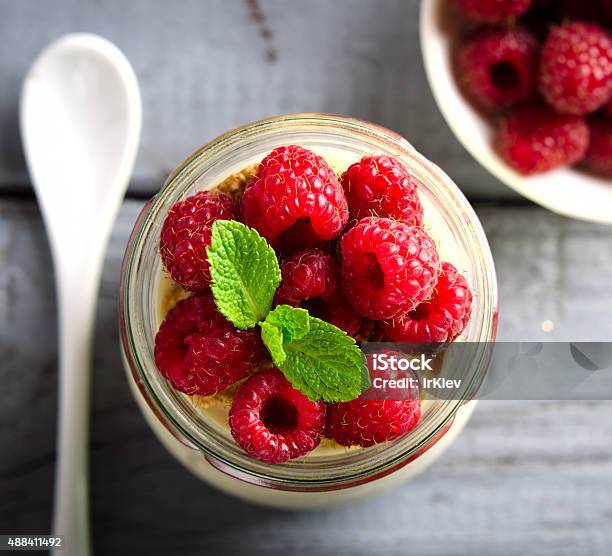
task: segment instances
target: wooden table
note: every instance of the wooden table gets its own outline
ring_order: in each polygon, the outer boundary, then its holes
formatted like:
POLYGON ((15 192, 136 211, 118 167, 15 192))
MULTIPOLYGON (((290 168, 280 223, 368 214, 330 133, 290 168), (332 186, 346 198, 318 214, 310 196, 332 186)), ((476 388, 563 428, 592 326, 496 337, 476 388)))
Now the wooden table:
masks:
POLYGON ((274 1, 249 2, 132 0, 103 2, 0 0, 0 117, 5 124, 0 139, 0 465, 0 533, 44 533, 50 530, 57 393, 57 331, 51 262, 42 223, 26 178, 16 126, 16 101, 20 81, 32 57, 50 39, 71 29, 98 31, 118 43, 132 60, 142 84, 145 113, 143 143, 130 196, 122 207, 107 254, 99 301, 95 342, 91 460, 94 547, 96 554, 164 555, 295 554, 541 555, 608 554, 612 543, 612 404, 608 402, 481 402, 465 431, 441 459, 417 480, 384 495, 344 509, 311 513, 287 513, 256 508, 227 497, 195 479, 171 458, 150 432, 130 395, 119 358, 116 308, 119 267, 127 236, 143 201, 184 154, 219 132, 260 116, 307 110, 338 112, 373 120, 400 131, 451 174, 475 202, 494 251, 500 286, 500 340, 609 340, 612 335, 612 228, 570 221, 515 200, 506 189, 476 165, 450 135, 430 98, 419 59, 416 31, 417 1, 315 0, 305 3, 274 1), (554 331, 543 331, 545 319, 554 322, 554 331))

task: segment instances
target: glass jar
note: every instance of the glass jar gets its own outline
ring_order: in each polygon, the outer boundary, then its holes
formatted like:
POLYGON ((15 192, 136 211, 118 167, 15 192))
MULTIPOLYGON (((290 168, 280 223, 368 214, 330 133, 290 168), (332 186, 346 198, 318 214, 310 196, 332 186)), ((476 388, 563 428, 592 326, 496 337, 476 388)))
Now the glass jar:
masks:
MULTIPOLYGON (((338 116, 313 114, 300 114, 272 118, 255 122, 222 135, 195 152, 174 170, 159 193, 145 205, 136 222, 125 253, 120 284, 120 329, 124 363, 136 398, 146 418, 160 439, 177 458, 200 477, 226 492, 257 503, 286 508, 329 507, 381 490, 415 475, 432 462, 453 439, 466 421, 475 403, 468 400, 441 400, 427 405, 417 426, 398 440, 364 449, 342 450, 316 457, 310 456, 278 465, 267 464, 248 456, 234 441, 228 431, 204 418, 188 397, 174 390, 157 371, 153 356, 154 338, 160 323, 158 292, 162 268, 158 250, 158 236, 167 212, 174 203, 200 190, 213 188, 230 175, 258 162, 275 147, 294 143, 315 151, 340 170, 367 154, 379 153, 397 157, 421 183, 420 192, 425 212, 425 226, 440 247, 441 259, 453 262, 465 275, 475 294, 471 320, 462 337, 463 342, 493 342, 496 333, 497 291, 493 261, 485 235, 475 213, 456 185, 434 164, 423 157, 403 138, 388 130, 370 123, 338 116)), ((482 375, 487 365, 486 356, 473 360, 474 376, 482 375)))

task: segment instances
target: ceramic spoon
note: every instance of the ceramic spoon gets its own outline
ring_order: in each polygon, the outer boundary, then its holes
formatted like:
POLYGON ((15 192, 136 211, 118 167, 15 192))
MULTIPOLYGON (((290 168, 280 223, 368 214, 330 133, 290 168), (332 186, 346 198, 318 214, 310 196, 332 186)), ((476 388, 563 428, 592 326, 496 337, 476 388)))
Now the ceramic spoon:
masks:
POLYGON ((21 133, 28 167, 48 234, 55 270, 59 326, 59 356, 60 378, 54 520, 54 534, 63 536, 63 556, 86 556, 90 554, 88 496, 89 407, 91 366, 91 344, 97 294, 107 240, 130 178, 139 142, 141 123, 141 103, 137 80, 129 63, 119 49, 106 40, 92 34, 71 34, 58 39, 46 48, 34 62, 23 84, 20 111, 21 133))

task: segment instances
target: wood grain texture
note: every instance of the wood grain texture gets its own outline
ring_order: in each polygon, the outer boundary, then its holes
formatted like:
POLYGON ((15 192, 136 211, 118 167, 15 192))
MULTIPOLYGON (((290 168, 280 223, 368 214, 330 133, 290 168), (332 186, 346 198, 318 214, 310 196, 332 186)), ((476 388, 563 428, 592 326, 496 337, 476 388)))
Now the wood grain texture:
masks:
POLYGON ((484 171, 455 140, 436 107, 425 78, 418 41, 418 0, 308 0, 307 5, 299 0, 103 0, 0 0, 0 128, 0 190, 23 190, 28 184, 19 140, 17 106, 21 82, 35 56, 50 41, 67 32, 92 31, 110 39, 124 51, 136 70, 142 90, 144 115, 142 143, 131 188, 133 192, 155 192, 168 174, 186 155, 219 134, 253 120, 279 114, 301 112, 326 112, 348 115, 375 122, 400 133, 449 173, 466 192, 482 197, 514 197, 513 193, 484 171))
MULTIPOLYGON (((124 203, 109 246, 99 300, 95 343, 92 442, 91 448, 93 529, 96 554, 167 555, 297 554, 382 555, 544 555, 608 554, 612 539, 612 404, 608 402, 481 402, 464 433, 437 463, 419 479, 382 496, 339 510, 309 513, 288 513, 257 508, 224 496, 194 478, 169 456, 147 427, 130 395, 119 358, 116 311, 119 265, 129 231, 142 203, 132 201, 124 203)), ((0 533, 49 531, 54 457, 56 388, 56 333, 51 262, 39 214, 33 203, 2 200, 0 204, 0 429, 0 533)), ((582 333, 589 338, 612 331, 612 281, 601 279, 612 270, 612 229, 573 222, 537 209, 503 209, 482 206, 478 211, 489 234, 500 277, 501 339, 534 339, 544 314, 555 319, 557 339, 582 333)))

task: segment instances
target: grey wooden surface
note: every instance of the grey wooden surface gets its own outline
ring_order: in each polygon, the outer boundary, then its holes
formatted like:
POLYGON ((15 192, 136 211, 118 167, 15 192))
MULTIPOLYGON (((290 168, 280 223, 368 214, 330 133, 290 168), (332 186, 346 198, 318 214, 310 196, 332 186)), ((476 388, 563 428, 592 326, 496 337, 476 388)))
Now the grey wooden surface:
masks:
MULTIPOLYGON (((511 192, 480 168, 453 138, 433 102, 424 75, 418 45, 418 0, 407 0, 45 0, 0 0, 0 353, 0 532, 43 533, 50 529, 57 393, 57 335, 51 261, 39 213, 32 201, 18 134, 17 106, 20 83, 34 56, 52 39, 71 31, 93 31, 109 38, 124 50, 139 76, 144 102, 143 137, 130 194, 144 196, 157 190, 168 171, 188 153, 217 134, 254 119, 281 113, 308 111, 336 112, 375 121, 401 133, 446 170, 473 199, 515 199, 511 192)), ((199 482, 170 457, 148 429, 129 393, 119 358, 116 316, 118 270, 126 239, 142 201, 125 201, 109 246, 100 293, 95 342, 91 457, 93 530, 95 554, 166 555, 296 554, 539 555, 609 554, 612 538, 612 408, 611 402, 482 402, 461 437, 425 475, 397 490, 344 509, 311 513, 287 513, 256 508, 232 499, 199 482)), ((494 252, 500 284, 500 340, 609 340, 612 334, 612 229, 567 220, 533 207, 477 205, 494 252), (552 333, 542 330, 545 319, 555 323, 552 333)))
POLYGON ((418 0, 153 0, 0 0, 0 190, 27 191, 28 183, 18 137, 17 103, 21 81, 34 57, 50 41, 67 32, 84 31, 96 32, 115 42, 127 54, 139 78, 143 96, 144 116, 142 143, 131 188, 135 192, 156 191, 164 178, 186 155, 220 133, 255 119, 286 113, 303 112, 334 112, 373 121, 403 134, 424 154, 440 164, 466 192, 479 197, 515 197, 513 193, 477 165, 453 137, 436 107, 425 78, 418 41, 418 0))
MULTIPOLYGON (((117 286, 120 262, 129 230, 143 202, 127 201, 123 206, 110 243, 100 292, 95 343, 91 458, 93 531, 96 554, 165 555, 297 554, 380 555, 544 555, 609 554, 612 533, 612 402, 481 402, 467 428, 445 455, 424 476, 393 491, 344 509, 311 513, 290 513, 261 509, 236 501, 199 482, 170 457, 148 429, 129 393, 119 358, 116 318, 117 286)), ((56 332, 51 261, 37 207, 30 201, 0 199, 0 460, 0 532, 47 532, 50 525, 56 413, 56 332)), ((609 339, 612 328, 612 228, 573 222, 534 208, 476 207, 488 233, 499 272, 500 294, 500 339, 609 339), (554 320, 555 330, 547 335, 540 327, 543 319, 554 320)))

